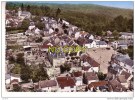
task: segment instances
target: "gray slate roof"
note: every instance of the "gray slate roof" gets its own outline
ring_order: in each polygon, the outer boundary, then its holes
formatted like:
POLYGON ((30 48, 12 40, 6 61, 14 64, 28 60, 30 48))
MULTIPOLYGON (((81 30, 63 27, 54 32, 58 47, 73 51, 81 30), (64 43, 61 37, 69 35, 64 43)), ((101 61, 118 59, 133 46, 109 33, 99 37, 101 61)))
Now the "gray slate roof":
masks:
POLYGON ((125 75, 125 78, 128 79, 129 78, 131 74, 125 71, 123 71, 122 70, 121 75, 125 75))
POLYGON ((20 14, 23 15, 27 15, 32 13, 25 11, 24 11, 20 14))
POLYGON ((96 44, 99 45, 106 45, 108 44, 104 41, 97 41, 96 44))

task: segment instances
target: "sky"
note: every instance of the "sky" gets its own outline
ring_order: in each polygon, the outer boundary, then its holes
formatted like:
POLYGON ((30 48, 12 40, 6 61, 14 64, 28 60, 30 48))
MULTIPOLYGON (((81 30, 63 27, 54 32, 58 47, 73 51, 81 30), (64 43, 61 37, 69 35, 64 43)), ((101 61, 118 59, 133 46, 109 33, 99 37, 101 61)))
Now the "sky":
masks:
POLYGON ((52 3, 65 4, 94 4, 106 6, 115 7, 119 8, 132 9, 134 8, 134 2, 132 1, 44 1, 48 3, 52 3))

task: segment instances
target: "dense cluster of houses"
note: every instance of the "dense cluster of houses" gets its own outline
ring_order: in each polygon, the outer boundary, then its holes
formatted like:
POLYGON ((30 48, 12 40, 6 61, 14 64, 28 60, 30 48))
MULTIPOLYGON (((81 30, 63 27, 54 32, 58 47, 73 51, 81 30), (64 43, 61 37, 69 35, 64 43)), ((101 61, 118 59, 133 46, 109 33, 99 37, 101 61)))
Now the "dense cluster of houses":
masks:
POLYGON ((11 11, 10 10, 6 10, 5 14, 6 12, 6 20, 5 21, 6 27, 20 27, 21 25, 21 23, 23 20, 31 17, 31 13, 26 11, 21 11, 21 8, 19 8, 17 14, 15 10, 11 11), (17 17, 16 18, 16 16, 17 16, 17 17))
MULTIPOLYGON (((58 53, 48 51, 49 47, 53 47, 59 46, 57 47, 70 46, 80 46, 90 48, 107 48, 111 46, 111 45, 104 41, 100 39, 101 37, 93 35, 87 32, 81 30, 76 26, 72 25, 68 22, 64 20, 60 19, 57 21, 53 18, 46 17, 42 17, 41 20, 45 26, 44 30, 40 30, 37 26, 36 28, 34 21, 31 21, 29 26, 27 30, 23 33, 11 34, 6 34, 6 45, 13 48, 6 50, 6 76, 5 81, 6 87, 10 92, 16 85, 20 86, 22 91, 31 91, 32 88, 34 91, 51 92, 108 92, 113 92, 111 91, 118 92, 133 91, 133 61, 127 56, 120 54, 111 55, 112 57, 106 78, 102 80, 98 77, 98 73, 100 70, 100 63, 98 62, 85 52, 80 51, 76 52, 68 52, 66 53, 62 51, 58 53), (21 83, 22 81, 19 76, 9 74, 11 68, 15 66, 14 64, 10 64, 8 60, 9 57, 12 56, 15 58, 18 53, 24 53, 24 58, 25 64, 30 65, 36 65, 44 63, 47 64, 45 68, 51 80, 42 80, 38 82, 34 83, 32 81, 28 83, 21 83), (60 70, 60 66, 66 64, 72 69, 63 73, 62 74, 60 70)), ((18 14, 15 18, 11 17, 6 17, 6 26, 8 27, 11 19, 13 20, 22 20, 25 18, 30 18, 31 15, 30 12, 21 11, 19 8, 18 14)), ((132 34, 129 33, 127 37, 126 37, 125 33, 121 33, 121 38, 130 38, 133 39, 132 34)), ((117 43, 120 47, 120 42, 112 43, 112 45, 117 47, 117 43)), ((6 16, 10 15, 12 13, 9 11, 7 11, 6 16)), ((108 30, 108 35, 110 32, 108 30)), ((18 22, 14 21, 12 22, 18 22)))

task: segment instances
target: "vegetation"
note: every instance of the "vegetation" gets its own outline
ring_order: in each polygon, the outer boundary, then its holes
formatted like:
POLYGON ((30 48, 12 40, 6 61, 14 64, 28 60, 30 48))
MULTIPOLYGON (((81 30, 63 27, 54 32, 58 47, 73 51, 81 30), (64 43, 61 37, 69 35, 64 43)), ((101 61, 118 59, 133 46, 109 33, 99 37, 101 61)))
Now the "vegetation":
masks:
POLYGON ((24 57, 23 59, 24 54, 22 53, 21 53, 17 54, 17 56, 16 61, 13 57, 12 55, 9 60, 11 64, 12 62, 15 66, 9 71, 12 73, 16 74, 20 74, 20 78, 25 82, 28 82, 31 77, 30 78, 31 72, 30 67, 24 64, 24 57))
POLYGON ((67 71, 70 71, 71 67, 66 64, 62 65, 60 67, 60 72, 63 73, 67 71))
POLYGON ((34 68, 32 69, 31 78, 33 82, 37 82, 41 80, 45 80, 50 78, 49 77, 46 70, 44 68, 45 65, 43 64, 39 64, 39 68, 34 68))
POLYGON ((42 37, 41 37, 37 39, 36 38, 35 42, 39 43, 43 41, 42 37))
POLYGON ((133 60, 134 55, 133 57, 134 54, 133 53, 134 48, 133 50, 133 46, 128 46, 128 49, 123 49, 119 48, 118 52, 122 53, 123 54, 128 54, 131 59, 133 60))
POLYGON ((117 40, 119 39, 119 32, 116 30, 114 30, 113 33, 114 39, 117 40))
POLYGON ((25 30, 27 30, 30 24, 30 21, 28 19, 24 19, 22 22, 21 28, 25 30))
POLYGON ((21 65, 16 63, 15 62, 15 66, 9 71, 12 73, 16 74, 20 74, 21 70, 21 65))
POLYGON ((24 53, 21 53, 17 54, 16 64, 17 63, 23 65, 24 63, 24 53))
POLYGON ((9 59, 9 63, 15 63, 15 58, 13 56, 9 56, 9 57, 8 61, 9 59))
POLYGON ((38 22, 34 25, 37 27, 41 30, 43 30, 44 26, 45 26, 44 23, 40 22, 38 22))
POLYGON ((61 12, 62 11, 58 8, 56 12, 56 17, 58 17, 58 16, 61 12))
POLYGON ((22 68, 24 65, 24 57, 23 59, 24 54, 23 53, 19 53, 19 55, 18 53, 16 59, 12 56, 9 57, 9 62, 10 64, 14 64, 15 65, 10 71, 11 73, 16 74, 21 74, 22 68))
POLYGON ((24 30, 17 28, 12 27, 8 27, 7 29, 6 27, 6 32, 10 33, 8 34, 13 34, 17 33, 24 32, 24 30))
POLYGON ((103 72, 99 72, 97 73, 99 80, 104 80, 106 78, 106 74, 101 73, 103 72))
POLYGON ((31 77, 30 78, 31 72, 30 67, 26 65, 24 65, 21 67, 20 78, 25 82, 29 82, 29 80, 31 77))
POLYGON ((6 27, 6 30, 7 32, 12 34, 12 33, 25 32, 28 28, 30 24, 30 21, 28 19, 24 19, 22 22, 21 26, 17 27, 6 27))
POLYGON ((131 46, 128 46, 128 48, 127 52, 129 56, 133 61, 134 58, 134 49, 133 48, 135 47, 131 46))
POLYGON ((38 82, 40 80, 44 80, 49 79, 49 77, 46 70, 44 69, 45 65, 46 64, 38 64, 40 65, 36 68, 33 66, 35 65, 29 66, 24 63, 24 57, 23 59, 24 54, 23 53, 19 53, 18 55, 17 53, 17 59, 16 60, 11 56, 9 59, 10 63, 14 63, 16 65, 11 69, 11 73, 18 74, 20 74, 21 79, 25 82, 29 82, 29 79, 32 79, 34 83, 35 82, 38 82))
POLYGON ((14 50, 21 49, 22 46, 18 45, 13 45, 15 46, 7 46, 6 50, 7 48, 7 50, 10 49, 14 50))
POLYGON ((20 92, 21 90, 21 86, 18 85, 18 84, 14 84, 16 85, 13 85, 13 90, 11 91, 16 92, 20 92))
MULTIPOLYGON (((90 33, 94 33, 98 35, 102 35, 102 32, 105 31, 109 30, 112 31, 117 30, 118 32, 125 31, 133 32, 133 10, 125 9, 114 8, 101 6, 93 5, 82 5, 84 4, 76 5, 65 5, 53 4, 35 3, 25 3, 24 1, 23 5, 26 10, 31 12, 33 14, 31 15, 42 16, 47 16, 56 18, 58 17, 66 20, 72 24, 77 26, 86 31, 90 33)), ((20 5, 21 7, 22 3, 20 3, 8 2, 6 6, 6 9, 13 9, 17 10, 20 5)))

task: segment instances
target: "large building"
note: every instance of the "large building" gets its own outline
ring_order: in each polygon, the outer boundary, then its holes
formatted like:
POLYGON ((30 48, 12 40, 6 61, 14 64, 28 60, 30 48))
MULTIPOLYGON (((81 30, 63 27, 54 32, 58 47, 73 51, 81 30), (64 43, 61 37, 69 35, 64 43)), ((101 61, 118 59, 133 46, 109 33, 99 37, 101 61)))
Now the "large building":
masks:
POLYGON ((31 17, 31 13, 27 11, 22 11, 20 7, 18 10, 18 16, 20 19, 29 18, 31 17))

